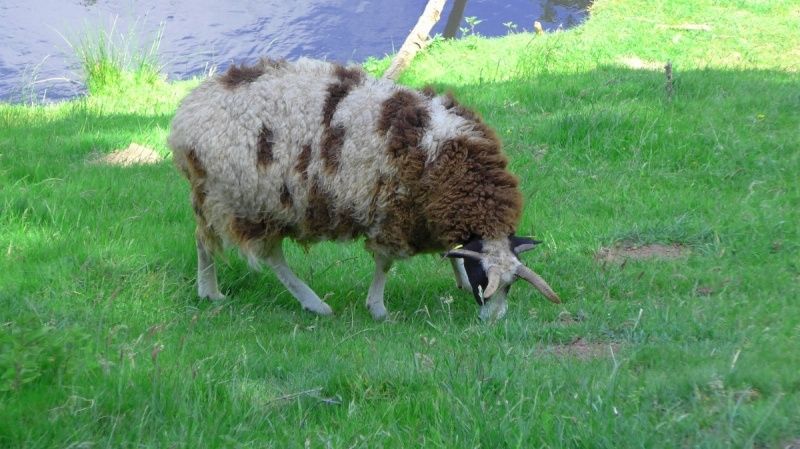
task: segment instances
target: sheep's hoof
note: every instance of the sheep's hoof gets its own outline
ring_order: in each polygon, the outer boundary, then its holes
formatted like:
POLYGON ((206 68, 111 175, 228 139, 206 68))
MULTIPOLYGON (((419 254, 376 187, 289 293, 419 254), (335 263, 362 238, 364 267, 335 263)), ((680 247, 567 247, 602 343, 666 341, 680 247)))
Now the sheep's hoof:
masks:
POLYGON ((305 304, 303 308, 316 314, 324 316, 328 316, 333 314, 333 310, 329 305, 324 302, 320 301, 318 304, 306 305, 305 304))
POLYGON ((367 304, 367 308, 368 308, 374 320, 379 321, 383 321, 387 319, 388 315, 387 310, 383 304, 367 304))

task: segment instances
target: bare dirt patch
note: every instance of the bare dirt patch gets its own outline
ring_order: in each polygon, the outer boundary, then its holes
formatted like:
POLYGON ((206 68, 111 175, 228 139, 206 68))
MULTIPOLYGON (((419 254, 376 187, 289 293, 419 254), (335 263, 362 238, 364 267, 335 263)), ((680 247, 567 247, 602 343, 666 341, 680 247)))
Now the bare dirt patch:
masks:
POLYGON ((707 32, 714 30, 712 26, 707 24, 685 23, 681 24, 671 25, 659 25, 658 28, 663 29, 670 29, 682 31, 707 32))
POLYGON ((695 290, 696 294, 700 296, 711 296, 715 293, 715 289, 713 287, 707 286, 698 286, 695 290))
POLYGON ((572 357, 581 360, 588 360, 603 357, 611 357, 612 353, 617 354, 621 346, 619 343, 604 343, 587 341, 582 338, 577 338, 570 343, 557 345, 551 345, 544 347, 541 354, 547 354, 554 355, 558 357, 572 357))
POLYGON ((665 62, 652 61, 644 60, 636 56, 628 56, 617 59, 621 64, 629 68, 636 70, 644 70, 659 71, 664 70, 665 62))
POLYGON ((97 157, 91 160, 91 163, 128 167, 132 165, 148 165, 160 162, 162 158, 156 151, 148 147, 136 143, 132 143, 126 148, 117 150, 111 153, 97 157))
POLYGON ((569 326, 577 324, 586 320, 587 318, 585 313, 581 310, 574 314, 565 310, 560 312, 557 319, 558 323, 564 326, 569 326))
POLYGON ((677 244, 668 245, 658 244, 650 244, 638 246, 618 246, 605 248, 601 248, 596 254, 595 259, 601 262, 623 262, 629 259, 638 260, 661 259, 669 260, 682 258, 687 256, 690 252, 689 248, 685 246, 677 244))

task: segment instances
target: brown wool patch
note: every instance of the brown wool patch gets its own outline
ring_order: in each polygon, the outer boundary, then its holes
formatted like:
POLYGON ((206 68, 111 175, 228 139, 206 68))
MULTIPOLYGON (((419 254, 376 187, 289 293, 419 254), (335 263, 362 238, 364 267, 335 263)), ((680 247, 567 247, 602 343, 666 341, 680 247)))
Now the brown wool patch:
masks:
MULTIPOLYGON (((389 144, 387 149, 391 157, 395 159, 400 159, 418 146, 430 121, 430 116, 421 99, 410 91, 403 89, 397 91, 390 97, 384 101, 381 107, 381 115, 378 122, 378 131, 389 134, 389 144)), ((405 164, 398 164, 401 170, 405 164)), ((400 163, 405 161, 396 161, 400 163)))
POLYGON ((421 91, 422 94, 427 97, 431 99, 435 98, 437 94, 436 93, 435 89, 430 85, 425 85, 421 91))
POLYGON ((334 73, 340 82, 350 84, 354 86, 362 83, 365 77, 365 72, 361 68, 356 66, 352 67, 346 67, 339 65, 335 65, 334 69, 334 73))
POLYGON ((284 183, 281 190, 280 195, 280 201, 282 205, 286 208, 291 208, 293 204, 292 196, 286 183, 284 183))
POLYGON ((501 238, 514 232, 521 216, 522 198, 516 177, 506 170, 507 161, 500 149, 500 142, 494 139, 458 137, 442 144, 438 159, 425 171, 424 183, 428 191, 428 197, 425 205, 426 215, 430 220, 435 234, 440 236, 448 245, 465 242, 473 235, 486 239, 501 238))
POLYGON ((255 220, 239 217, 234 217, 230 223, 230 227, 231 235, 241 243, 257 240, 263 240, 271 237, 285 235, 290 235, 292 231, 291 227, 276 221, 269 218, 264 218, 255 220))
POLYGON ((186 176, 190 183, 192 208, 196 218, 199 232, 207 227, 206 221, 204 215, 204 205, 206 197, 205 186, 206 170, 193 149, 185 153, 177 153, 186 155, 184 160, 179 157, 174 158, 175 163, 181 168, 182 173, 186 176), (185 160, 185 164, 179 162, 185 160))
POLYGON ((418 184, 424 173, 427 155, 423 150, 416 146, 409 148, 409 149, 402 159, 403 166, 399 173, 399 180, 405 185, 409 185, 418 184))
POLYGON ((205 200, 205 194, 193 188, 191 192, 191 201, 193 210, 196 216, 204 219, 204 215, 203 208, 205 200))
POLYGON ((222 85, 229 89, 234 89, 244 84, 250 83, 254 81, 264 74, 264 66, 260 64, 252 66, 247 66, 243 64, 240 66, 233 64, 228 69, 218 80, 222 85))
POLYGON ((323 115, 322 122, 325 127, 322 139, 321 155, 324 161, 326 172, 332 173, 339 169, 341 149, 344 142, 345 130, 342 125, 331 126, 332 119, 340 102, 347 96, 352 89, 363 82, 365 75, 363 71, 357 68, 347 68, 340 65, 334 65, 334 73, 336 80, 327 87, 327 95, 323 107, 323 115))
POLYGON ((306 212, 302 230, 301 240, 311 240, 326 235, 333 238, 352 238, 362 233, 364 229, 355 218, 355 211, 350 208, 335 210, 333 198, 323 189, 319 182, 315 180, 308 191, 306 212))
POLYGON ((302 149, 295 165, 295 170, 300 173, 303 180, 308 180, 308 175, 307 171, 310 163, 311 157, 311 146, 307 144, 302 147, 302 149))
POLYGON ((211 225, 209 225, 205 217, 204 207, 206 198, 205 186, 206 170, 193 149, 185 153, 185 165, 183 170, 190 182, 192 208, 195 216, 196 226, 195 234, 198 241, 204 242, 207 249, 214 253, 219 253, 222 249, 222 243, 220 238, 211 225))
POLYGON ((386 176, 381 175, 377 180, 370 193, 370 197, 371 199, 367 217, 367 222, 372 223, 377 220, 381 199, 384 193, 387 183, 386 176))
POLYGON ((323 159, 326 172, 333 173, 339 168, 342 148, 345 137, 345 128, 339 125, 325 129, 322 140, 321 155, 323 159))
POLYGON ((195 214, 199 217, 204 217, 202 212, 206 197, 204 185, 207 174, 205 169, 202 163, 199 159, 195 151, 191 149, 186 155, 188 170, 188 177, 190 182, 192 203, 195 214))
POLYGON ((355 212, 352 208, 346 208, 346 209, 338 211, 336 215, 335 223, 332 230, 333 235, 340 238, 353 238, 358 235, 363 229, 354 218, 355 212))
POLYGON ((323 116, 322 123, 327 127, 329 127, 333 116, 339 103, 344 99, 349 92, 350 86, 337 82, 330 85, 327 90, 328 94, 323 107, 323 116))
POLYGON ((273 134, 271 130, 264 125, 263 124, 258 137, 257 148, 257 164, 259 168, 263 169, 273 162, 273 134))
POLYGON ((231 221, 230 227, 233 235, 241 242, 259 239, 265 236, 267 232, 267 223, 264 221, 254 221, 249 219, 238 217, 234 217, 231 221))
POLYGON ((207 174, 205 169, 202 163, 199 159, 195 150, 191 150, 186 154, 190 177, 196 179, 201 178, 205 178, 207 174))
POLYGON ((375 240, 381 245, 401 248, 405 251, 418 252, 439 249, 443 243, 434 238, 428 221, 421 206, 426 202, 426 190, 421 181, 425 172, 427 155, 419 146, 423 135, 430 122, 426 100, 414 93, 405 89, 398 89, 394 94, 383 102, 377 128, 379 132, 386 133, 388 137, 387 148, 391 163, 398 169, 397 181, 385 187, 389 192, 397 192, 402 185, 405 194, 390 194, 381 231, 375 240))
POLYGON ((336 81, 330 84, 327 89, 327 96, 323 108, 323 118, 322 123, 326 126, 330 126, 332 118, 339 104, 349 93, 352 89, 363 82, 364 76, 364 72, 357 68, 347 68, 337 64, 334 69, 334 74, 336 77, 336 81))
POLYGON ((413 108, 419 105, 419 100, 412 92, 406 89, 399 88, 395 93, 383 102, 381 106, 381 113, 377 127, 378 131, 382 133, 387 133, 395 121, 398 113, 405 108, 413 108))
MULTIPOLYGON (((379 179, 374 188, 368 221, 375 221, 379 208, 386 217, 379 235, 373 237, 376 243, 410 253, 435 250, 465 240, 474 235, 490 238, 497 238, 510 234, 516 229, 521 213, 522 200, 516 177, 506 171, 507 161, 501 150, 500 142, 490 128, 483 124, 477 115, 457 104, 454 99, 446 100, 453 113, 457 113, 481 130, 484 137, 461 137, 444 143, 438 158, 430 167, 426 166, 427 153, 418 147, 430 121, 427 104, 430 100, 405 88, 399 88, 382 103, 376 131, 387 135, 387 150, 391 164, 397 168, 398 176, 391 180, 379 179)), ((331 233, 340 236, 355 234, 360 229, 351 212, 331 210, 334 202, 316 181, 310 188, 303 235, 316 236, 331 233)), ((338 166, 337 138, 337 131, 331 131, 323 140, 322 156, 328 170, 338 166)), ((312 149, 304 147, 295 168, 305 174, 312 149)))
POLYGON ((324 191, 316 179, 312 183, 307 195, 307 205, 305 217, 305 221, 303 226, 305 234, 311 236, 319 236, 324 234, 329 229, 334 218, 331 210, 333 203, 327 192, 324 191))
POLYGON ((416 252, 429 252, 441 250, 446 247, 440 239, 432 233, 430 223, 420 214, 415 214, 413 220, 408 220, 411 226, 405 230, 411 248, 416 252))

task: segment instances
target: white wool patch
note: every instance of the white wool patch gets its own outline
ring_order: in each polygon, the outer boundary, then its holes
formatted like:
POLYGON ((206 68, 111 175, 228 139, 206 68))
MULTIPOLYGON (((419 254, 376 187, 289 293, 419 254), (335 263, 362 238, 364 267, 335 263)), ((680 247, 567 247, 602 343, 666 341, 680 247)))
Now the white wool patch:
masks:
POLYGON ((442 103, 444 97, 435 97, 430 103, 430 124, 422 138, 421 144, 427 153, 427 158, 426 163, 429 164, 437 159, 442 144, 446 141, 452 139, 457 136, 467 134, 472 130, 472 124, 463 118, 446 110, 442 103))

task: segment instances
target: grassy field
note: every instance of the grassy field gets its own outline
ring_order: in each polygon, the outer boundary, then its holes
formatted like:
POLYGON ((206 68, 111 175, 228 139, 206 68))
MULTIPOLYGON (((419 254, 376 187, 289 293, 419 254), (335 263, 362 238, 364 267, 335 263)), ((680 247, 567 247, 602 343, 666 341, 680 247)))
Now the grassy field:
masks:
MULTIPOLYGON (((220 280, 230 299, 218 305, 196 299, 193 224, 187 185, 168 160, 153 165, 111 166, 94 161, 135 141, 169 157, 165 141, 177 102, 197 81, 168 84, 155 80, 140 86, 50 106, 0 105, 0 448, 401 447, 783 448, 800 440, 800 1, 597 0, 590 21, 576 30, 544 36, 521 34, 490 40, 476 38, 436 43, 404 74, 403 83, 453 91, 461 101, 479 110, 501 136, 528 200, 520 234, 532 234, 547 242, 525 258, 566 300, 562 308, 548 303, 531 288, 515 287, 506 319, 495 325, 481 324, 471 295, 456 290, 448 262, 425 255, 395 266, 387 286, 388 323, 374 323, 363 305, 371 275, 371 259, 361 244, 319 244, 307 255, 294 244, 287 245, 289 262, 335 308, 336 316, 322 319, 303 312, 270 272, 254 273, 233 254, 221 267, 220 280), (649 244, 681 249, 680 258, 598 261, 598 250, 649 244), (671 60, 674 78, 669 89, 662 65, 671 60)), ((367 64, 374 71, 387 64, 384 60, 367 64)))

